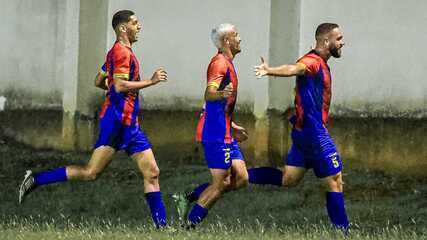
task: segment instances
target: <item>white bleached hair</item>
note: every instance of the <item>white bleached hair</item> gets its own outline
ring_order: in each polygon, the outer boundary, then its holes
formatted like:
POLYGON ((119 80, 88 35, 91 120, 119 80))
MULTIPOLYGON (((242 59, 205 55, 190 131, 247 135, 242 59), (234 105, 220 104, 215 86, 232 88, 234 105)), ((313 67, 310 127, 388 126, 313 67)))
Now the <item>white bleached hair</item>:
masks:
POLYGON ((214 44, 218 49, 222 47, 222 40, 225 34, 230 32, 234 30, 235 26, 231 24, 227 23, 223 23, 211 30, 211 39, 214 44))

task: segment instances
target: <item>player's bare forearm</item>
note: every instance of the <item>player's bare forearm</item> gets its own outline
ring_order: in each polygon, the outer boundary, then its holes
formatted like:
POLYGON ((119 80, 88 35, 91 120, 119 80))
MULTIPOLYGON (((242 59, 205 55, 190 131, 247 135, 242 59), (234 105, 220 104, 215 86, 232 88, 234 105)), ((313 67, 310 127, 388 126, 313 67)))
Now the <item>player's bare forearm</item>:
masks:
POLYGON ((208 86, 206 89, 204 99, 205 97, 205 101, 216 101, 221 100, 228 97, 233 95, 233 90, 228 85, 223 91, 217 89, 219 88, 212 86, 208 86))
POLYGON ((302 75, 305 73, 305 68, 304 66, 299 64, 293 65, 289 65, 285 64, 277 67, 268 67, 270 68, 266 69, 267 73, 267 75, 274 76, 285 77, 289 77, 293 76, 302 75))
POLYGON ((288 77, 300 75, 304 75, 305 73, 306 67, 303 63, 298 63, 294 65, 290 65, 286 64, 276 67, 270 67, 263 57, 261 57, 261 64, 255 67, 254 72, 255 70, 255 75, 259 78, 260 78, 266 75, 284 77, 288 77))
POLYGON ((119 78, 115 78, 114 81, 114 85, 117 92, 126 92, 139 90, 147 87, 152 86, 158 83, 158 80, 157 82, 150 79, 148 79, 140 81, 130 81, 123 79, 119 78))
POLYGON ((153 74, 153 76, 149 79, 144 80, 140 81, 129 81, 125 79, 121 78, 114 78, 114 84, 117 92, 123 92, 134 91, 158 84, 156 83, 167 81, 167 72, 162 68, 158 68, 153 74))
POLYGON ((224 91, 210 91, 206 90, 205 93, 205 101, 215 101, 222 100, 224 97, 224 91))

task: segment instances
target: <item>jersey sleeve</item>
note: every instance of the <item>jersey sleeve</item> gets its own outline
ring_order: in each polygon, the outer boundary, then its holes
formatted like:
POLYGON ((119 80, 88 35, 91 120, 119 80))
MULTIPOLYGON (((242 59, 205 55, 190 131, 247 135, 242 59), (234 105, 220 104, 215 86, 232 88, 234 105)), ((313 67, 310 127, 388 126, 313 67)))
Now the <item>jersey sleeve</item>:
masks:
POLYGON ((130 62, 131 56, 130 52, 126 49, 122 48, 116 48, 118 49, 114 49, 113 56, 113 78, 120 78, 129 79, 130 67, 130 62))
POLYGON ((320 63, 317 59, 310 57, 306 57, 308 56, 304 57, 299 60, 298 60, 297 64, 301 64, 305 66, 306 68, 306 74, 309 75, 313 75, 317 73, 319 71, 320 67, 320 63))
POLYGON ((99 71, 100 75, 105 78, 106 77, 108 76, 107 68, 106 67, 106 63, 104 63, 101 67, 101 69, 99 71))
POLYGON ((225 59, 218 59, 214 61, 209 65, 209 66, 207 74, 207 85, 210 86, 216 86, 218 89, 227 72, 228 67, 225 59))

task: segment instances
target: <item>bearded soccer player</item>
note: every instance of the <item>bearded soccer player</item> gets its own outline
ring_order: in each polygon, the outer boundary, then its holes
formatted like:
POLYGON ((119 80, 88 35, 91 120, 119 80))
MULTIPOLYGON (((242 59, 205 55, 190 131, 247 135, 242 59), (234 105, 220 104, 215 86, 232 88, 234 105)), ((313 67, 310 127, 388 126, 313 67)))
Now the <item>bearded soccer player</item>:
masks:
POLYGON ((243 156, 236 140, 241 141, 246 140, 247 136, 246 130, 242 127, 233 122, 233 113, 236 101, 238 84, 237 74, 234 67, 233 62, 234 57, 241 51, 240 46, 241 39, 235 26, 230 24, 222 24, 212 30, 211 38, 219 52, 212 58, 207 71, 207 86, 205 90, 205 104, 199 121, 197 127, 197 134, 196 139, 203 144, 205 158, 212 177, 211 182, 202 184, 186 195, 181 194, 175 195, 178 206, 178 212, 182 220, 186 218, 188 208, 190 203, 195 202, 194 206, 188 214, 187 223, 189 227, 194 227, 204 219, 207 215, 209 210, 214 204, 225 192, 237 189, 247 185, 248 179, 247 171, 243 156), (233 134, 240 137, 233 139, 233 134))
POLYGON ((136 15, 132 11, 123 10, 114 14, 112 21, 112 26, 116 34, 117 39, 107 55, 103 71, 106 75, 98 74, 94 85, 107 90, 106 98, 100 114, 100 133, 90 160, 86 165, 82 166, 73 165, 59 168, 49 171, 34 173, 29 169, 19 189, 19 202, 22 203, 27 194, 36 188, 43 185, 71 180, 94 181, 110 162, 115 152, 123 150, 135 161, 144 178, 144 188, 145 196, 154 222, 157 228, 166 226, 166 213, 159 186, 159 170, 148 139, 140 129, 138 120, 139 104, 138 98, 139 90, 167 80, 167 73, 161 68, 155 71, 150 79, 140 80, 140 65, 131 47, 138 39, 138 35, 142 26, 136 15), (104 76, 108 77, 105 83, 104 76))
POLYGON ((255 67, 255 76, 261 77, 266 75, 284 77, 296 76, 295 99, 296 114, 290 120, 293 126, 291 135, 293 143, 289 152, 283 172, 274 168, 262 167, 248 170, 250 183, 259 184, 270 184, 280 186, 291 187, 297 185, 308 169, 313 168, 315 175, 323 182, 326 189, 326 206, 329 217, 333 225, 344 230, 348 229, 349 223, 344 205, 342 172, 342 162, 327 128, 328 122, 328 115, 331 99, 331 73, 327 62, 331 56, 335 58, 341 58, 341 49, 344 45, 343 35, 338 25, 333 23, 323 23, 318 26, 315 34, 316 42, 316 47, 297 61, 295 65, 284 65, 276 67, 271 67, 262 59, 261 65, 255 67))

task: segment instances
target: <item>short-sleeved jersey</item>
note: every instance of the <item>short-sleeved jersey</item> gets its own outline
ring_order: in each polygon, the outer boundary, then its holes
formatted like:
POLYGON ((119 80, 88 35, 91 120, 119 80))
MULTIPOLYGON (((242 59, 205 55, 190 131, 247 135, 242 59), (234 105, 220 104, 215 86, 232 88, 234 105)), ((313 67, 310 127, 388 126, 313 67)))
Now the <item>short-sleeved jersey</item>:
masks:
POLYGON ((107 111, 112 111, 115 120, 119 120, 123 125, 130 126, 139 125, 138 120, 139 105, 138 96, 138 91, 121 92, 117 92, 114 86, 114 78, 122 78, 131 81, 140 81, 139 69, 140 69, 138 60, 132 50, 128 47, 123 45, 118 42, 116 42, 110 50, 107 55, 105 64, 101 69, 100 73, 107 77, 107 81, 108 89, 104 103, 100 114, 100 118, 103 118, 107 111))
POLYGON ((295 126, 298 130, 304 127, 318 127, 327 126, 329 110, 331 99, 331 76, 330 69, 325 60, 323 59, 313 50, 308 53, 298 60, 296 64, 302 64, 306 66, 306 71, 304 75, 296 77, 295 97, 296 119, 295 126))
POLYGON ((235 94, 232 96, 215 101, 206 101, 203 108, 197 127, 196 140, 200 142, 205 142, 232 143, 233 139, 231 131, 231 126, 232 118, 237 96, 238 81, 236 72, 233 64, 231 60, 220 52, 212 58, 207 71, 207 86, 217 86, 219 91, 223 90, 230 82, 232 84, 235 94))

